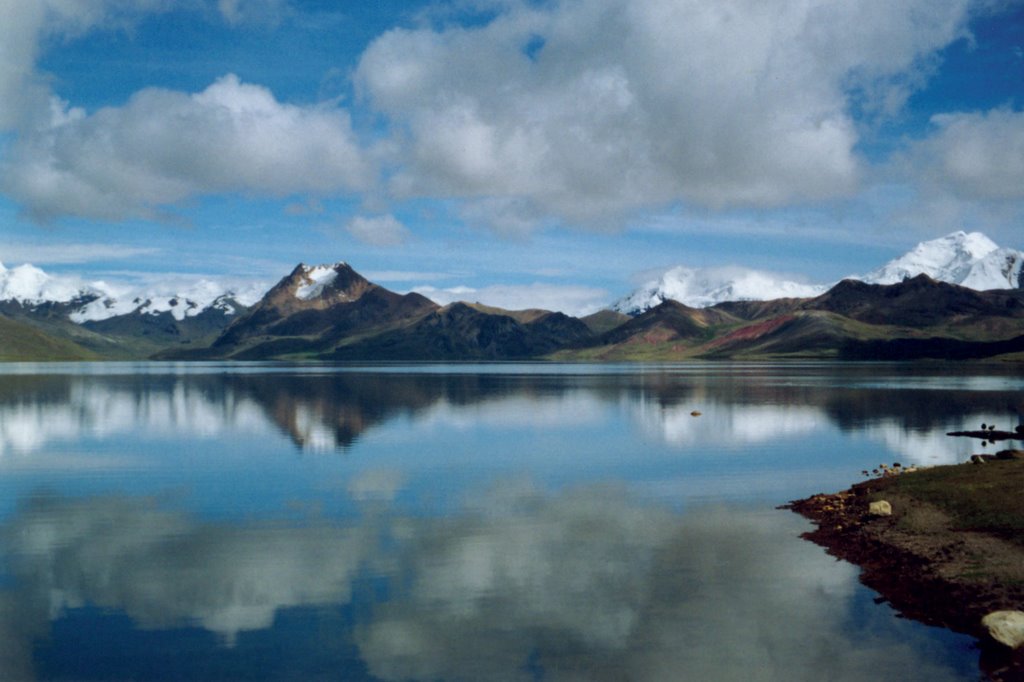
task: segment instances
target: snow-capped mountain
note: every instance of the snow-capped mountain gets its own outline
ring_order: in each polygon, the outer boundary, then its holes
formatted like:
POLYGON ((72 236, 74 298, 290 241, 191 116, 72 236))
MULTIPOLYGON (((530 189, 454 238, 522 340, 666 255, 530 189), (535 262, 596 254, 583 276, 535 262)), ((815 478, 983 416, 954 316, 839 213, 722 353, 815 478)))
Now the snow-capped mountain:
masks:
POLYGON ((37 305, 49 302, 65 303, 78 299, 97 296, 106 297, 114 296, 114 292, 101 283, 88 284, 76 278, 68 277, 54 277, 29 264, 25 264, 9 269, 0 264, 0 301, 14 301, 27 305, 37 305))
POLYGON ((926 274, 936 280, 956 284, 977 290, 1020 288, 1024 285, 1022 278, 1022 264, 1024 260, 1024 252, 1009 248, 1001 248, 980 232, 967 233, 959 231, 941 238, 920 243, 912 250, 859 279, 872 284, 893 284, 920 274, 926 274))
POLYGON ((0 301, 12 301, 28 308, 49 304, 63 304, 69 309, 68 318, 75 323, 96 322, 133 313, 155 315, 166 312, 179 321, 212 309, 231 316, 235 311, 233 301, 248 306, 260 299, 266 287, 258 282, 231 286, 208 279, 196 281, 171 283, 134 289, 124 285, 111 285, 105 282, 89 282, 73 277, 51 275, 34 266, 27 264, 9 269, 0 264, 0 301))
POLYGON ((726 301, 749 300, 767 300, 796 297, 812 297, 823 293, 827 287, 793 281, 772 273, 739 267, 707 268, 691 268, 676 266, 612 305, 613 310, 631 315, 636 315, 658 305, 667 299, 674 300, 691 307, 707 307, 726 301))
MULTIPOLYGON (((914 249, 866 275, 848 277, 872 284, 895 284, 924 273, 936 280, 979 290, 1024 288, 1024 251, 999 246, 981 233, 959 231, 937 239, 919 243, 914 249)), ((634 316, 670 299, 692 307, 708 307, 724 301, 755 300, 769 300, 792 297, 812 297, 821 294, 834 284, 820 285, 795 282, 775 274, 741 267, 696 269, 679 266, 671 269, 615 303, 612 309, 634 316)))

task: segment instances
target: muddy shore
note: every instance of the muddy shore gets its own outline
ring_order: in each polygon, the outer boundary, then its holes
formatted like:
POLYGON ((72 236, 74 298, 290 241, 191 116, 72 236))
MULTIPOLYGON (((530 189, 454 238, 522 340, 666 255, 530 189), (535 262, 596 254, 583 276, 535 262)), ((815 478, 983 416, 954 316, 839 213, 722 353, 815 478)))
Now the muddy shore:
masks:
POLYGON ((861 582, 881 595, 878 601, 890 603, 902 616, 977 637, 983 674, 996 681, 1024 680, 1024 646, 1014 650, 993 640, 981 622, 984 616, 997 610, 1024 610, 1024 496, 1024 460, 994 461, 988 458, 980 462, 903 473, 897 468, 838 493, 820 494, 784 505, 812 521, 817 527, 802 537, 822 546, 830 554, 861 567, 861 582), (869 513, 870 502, 889 501, 891 515, 869 513))

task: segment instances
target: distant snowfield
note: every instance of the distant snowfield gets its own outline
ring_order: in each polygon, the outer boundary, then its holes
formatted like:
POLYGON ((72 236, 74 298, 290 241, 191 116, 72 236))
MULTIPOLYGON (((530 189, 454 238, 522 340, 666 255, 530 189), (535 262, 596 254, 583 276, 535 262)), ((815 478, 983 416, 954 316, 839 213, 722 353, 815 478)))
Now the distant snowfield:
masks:
POLYGON ((262 297, 267 287, 262 283, 230 283, 207 279, 175 285, 170 283, 135 289, 126 285, 112 285, 102 281, 87 282, 77 277, 51 275, 36 267, 26 264, 8 269, 0 263, 0 300, 11 300, 30 306, 51 302, 67 304, 82 301, 81 306, 74 309, 69 316, 73 322, 99 321, 135 312, 155 315, 167 311, 180 321, 211 308, 219 309, 228 314, 234 314, 234 308, 227 299, 232 299, 244 305, 252 305, 262 297))
MULTIPOLYGON (((921 274, 926 274, 934 279, 978 290, 1021 288, 1024 283, 1024 252, 1010 248, 1001 248, 981 233, 959 231, 941 238, 920 243, 914 249, 866 275, 849 277, 873 284, 893 284, 921 274)), ((813 284, 794 281, 779 274, 740 267, 693 269, 678 265, 615 303, 612 309, 629 314, 638 314, 670 299, 692 307, 706 307, 727 301, 750 300, 771 300, 780 298, 817 296, 836 284, 813 284)))

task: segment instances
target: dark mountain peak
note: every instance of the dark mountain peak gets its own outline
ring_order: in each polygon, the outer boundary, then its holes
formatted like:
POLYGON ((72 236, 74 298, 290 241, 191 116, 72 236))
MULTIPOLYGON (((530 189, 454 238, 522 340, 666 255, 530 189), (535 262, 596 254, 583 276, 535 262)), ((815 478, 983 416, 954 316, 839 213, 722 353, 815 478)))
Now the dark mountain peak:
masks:
POLYGON ((267 293, 258 304, 228 327, 212 344, 215 353, 249 359, 270 357, 288 353, 324 353, 352 333, 379 333, 390 328, 409 324, 437 309, 437 305, 423 296, 413 293, 402 295, 370 282, 344 262, 312 266, 301 263, 267 293))
POLYGON ((300 262, 290 273, 271 288, 257 306, 262 309, 275 310, 284 315, 307 309, 325 309, 340 303, 349 303, 357 300, 369 291, 377 287, 343 261, 332 264, 326 264, 311 266, 300 262))
POLYGON ((1007 312, 1001 297, 995 292, 978 292, 962 286, 937 280, 924 273, 895 284, 869 284, 853 280, 844 280, 822 295, 808 301, 801 307, 806 310, 816 310, 836 313, 859 321, 874 324, 893 324, 917 326, 926 326, 947 318, 983 315, 1005 316, 1007 312))
POLYGON ((664 299, 662 302, 652 308, 648 312, 655 312, 656 314, 677 313, 682 312, 687 313, 691 311, 695 311, 699 310, 673 299, 664 299))
POLYGON ((333 302, 357 300, 373 285, 365 278, 344 262, 312 266, 300 264, 289 277, 294 285, 292 292, 296 298, 307 301, 319 298, 326 298, 333 302))
POLYGON ((474 316, 478 314, 493 314, 478 310, 469 304, 461 301, 456 301, 442 307, 437 313, 454 317, 474 316))
POLYGON ((905 279, 901 282, 893 284, 873 284, 854 279, 844 279, 823 294, 808 301, 808 306, 815 308, 818 302, 839 301, 848 300, 862 302, 870 300, 877 300, 899 298, 909 294, 914 294, 922 292, 946 291, 953 292, 964 288, 957 285, 941 282, 924 273, 905 279))

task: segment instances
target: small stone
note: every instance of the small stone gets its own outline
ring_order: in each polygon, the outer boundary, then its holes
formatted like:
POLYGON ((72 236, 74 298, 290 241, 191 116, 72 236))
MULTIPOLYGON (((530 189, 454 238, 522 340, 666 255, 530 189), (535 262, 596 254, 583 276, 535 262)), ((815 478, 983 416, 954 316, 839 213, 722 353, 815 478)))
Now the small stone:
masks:
POLYGON ((987 628, 990 635, 993 639, 1013 649, 1020 647, 1024 642, 1024 612, 1008 610, 991 612, 982 619, 982 624, 987 628))
POLYGON ((885 500, 881 500, 869 503, 869 514, 876 516, 892 516, 892 508, 890 503, 885 500))

